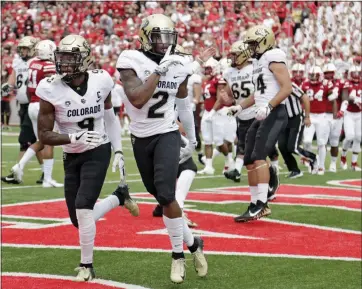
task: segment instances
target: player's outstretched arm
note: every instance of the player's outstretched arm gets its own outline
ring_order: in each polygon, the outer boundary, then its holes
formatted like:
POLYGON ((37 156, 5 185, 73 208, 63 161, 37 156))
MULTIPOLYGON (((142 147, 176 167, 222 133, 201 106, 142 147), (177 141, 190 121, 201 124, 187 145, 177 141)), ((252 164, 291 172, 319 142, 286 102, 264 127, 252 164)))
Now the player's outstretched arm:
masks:
POLYGON ((292 93, 292 83, 290 77, 289 71, 284 63, 280 63, 274 62, 269 65, 269 69, 271 70, 275 77, 280 87, 279 91, 276 95, 269 103, 272 107, 276 107, 277 106, 292 93))
POLYGON ((48 145, 54 146, 61 145, 70 144, 71 142, 68 134, 60 134, 53 131, 55 119, 55 115, 54 108, 52 104, 44 100, 40 99, 40 108, 38 118, 38 131, 39 139, 43 144, 48 145))
POLYGON ((134 70, 130 69, 126 69, 124 70, 120 69, 120 78, 123 84, 125 93, 127 97, 133 106, 140 109, 144 106, 153 95, 159 81, 160 75, 153 72, 144 84, 137 76, 134 70))

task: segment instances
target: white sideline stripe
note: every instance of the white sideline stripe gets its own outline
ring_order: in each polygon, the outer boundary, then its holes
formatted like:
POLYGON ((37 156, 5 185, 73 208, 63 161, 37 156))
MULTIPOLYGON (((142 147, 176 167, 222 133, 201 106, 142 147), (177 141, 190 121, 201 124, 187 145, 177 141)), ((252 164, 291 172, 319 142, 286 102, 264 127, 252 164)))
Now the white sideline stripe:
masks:
MULTIPOLYGON (((67 221, 70 219, 68 218, 56 218, 38 217, 32 217, 24 216, 12 215, 2 214, 2 218, 11 218, 15 219, 32 220, 38 220, 51 221, 62 222, 67 221)), ((5 219, 4 221, 6 221, 5 219)))
MULTIPOLYGON (((342 206, 322 205, 313 204, 297 203, 271 203, 274 205, 296 206, 315 207, 319 207, 336 209, 349 211, 356 212, 361 212, 362 210, 360 209, 350 208, 342 206)), ((191 200, 187 199, 189 200, 185 200, 185 202, 195 203, 210 204, 220 205, 237 204, 241 203, 244 204, 249 204, 250 202, 251 201, 235 200, 216 201, 196 200, 191 200)), ((134 194, 131 195, 137 200, 148 200, 153 198, 142 196, 138 196, 138 193, 134 194)))
POLYGON ((328 184, 335 186, 339 186, 351 188, 361 190, 362 188, 356 188, 359 187, 355 185, 343 184, 340 182, 353 181, 359 181, 362 179, 348 179, 344 180, 337 180, 327 181, 327 185, 328 184))
MULTIPOLYGON (((292 258, 299 259, 308 259, 325 260, 348 261, 361 261, 361 258, 345 257, 316 256, 310 255, 281 254, 260 253, 240 252, 229 252, 211 251, 205 250, 204 253, 211 255, 241 256, 262 257, 292 258)), ((74 250, 78 250, 81 248, 78 246, 72 246, 50 245, 43 245, 21 244, 3 243, 2 246, 5 247, 41 249, 61 249, 74 250)), ((97 246, 93 249, 96 251, 112 251, 131 252, 164 253, 170 253, 172 250, 158 249, 151 249, 131 248, 103 247, 97 246)), ((185 251, 186 254, 191 254, 187 251, 185 251)))
MULTIPOLYGON (((10 147, 19 147, 19 143, 4 143, 4 141, 1 145, 1 146, 10 147)), ((133 148, 129 146, 122 146, 123 149, 130 150, 133 148)), ((59 146, 54 146, 54 148, 60 149, 63 147, 59 146)))
MULTIPOLYGON (((0 275, 4 276, 13 277, 29 277, 33 278, 50 279, 67 280, 71 281, 75 281, 75 277, 73 276, 63 276, 59 275, 43 274, 30 273, 16 272, 4 272, 0 275)), ((151 289, 141 286, 135 285, 109 280, 107 280, 96 278, 91 281, 88 282, 91 283, 109 286, 116 288, 133 289, 151 289)))
MULTIPOLYGON (((28 186, 14 186, 2 187, 2 190, 22 189, 35 188, 42 188, 42 185, 32 185, 28 186)), ((214 175, 212 176, 196 176, 195 179, 202 179, 219 178, 224 178, 224 175, 214 175)), ((136 179, 132 180, 127 180, 127 183, 141 182, 143 180, 141 179, 136 179)), ((108 184, 119 183, 120 181, 118 180, 116 181, 108 181, 104 182, 104 184, 108 184)), ((137 174, 138 176, 140 175, 138 174, 137 174)), ((50 188, 45 188, 48 189, 50 188)))
MULTIPOLYGON (((258 220, 258 221, 262 221, 274 223, 284 224, 294 226, 310 228, 318 229, 322 230, 338 232, 345 233, 349 233, 353 234, 362 235, 362 232, 353 230, 336 228, 332 227, 323 226, 307 224, 303 223, 292 222, 280 220, 264 218, 258 220)), ((219 216, 234 217, 239 216, 236 214, 229 213, 210 211, 206 210, 188 209, 187 211, 191 212, 195 212, 203 214, 210 214, 219 216)))

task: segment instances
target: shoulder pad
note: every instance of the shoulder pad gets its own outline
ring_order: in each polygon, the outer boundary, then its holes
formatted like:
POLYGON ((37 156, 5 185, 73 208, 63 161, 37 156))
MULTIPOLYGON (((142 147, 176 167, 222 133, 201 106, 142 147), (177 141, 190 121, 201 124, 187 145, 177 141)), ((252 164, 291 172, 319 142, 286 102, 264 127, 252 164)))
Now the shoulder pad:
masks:
POLYGON ((287 64, 287 60, 286 55, 281 49, 276 48, 271 50, 270 50, 265 53, 266 58, 269 63, 276 62, 280 63, 284 63, 287 64))
POLYGON ((117 69, 134 69, 133 65, 136 59, 138 61, 140 57, 140 52, 136 50, 124 50, 120 55, 117 61, 116 66, 117 69))

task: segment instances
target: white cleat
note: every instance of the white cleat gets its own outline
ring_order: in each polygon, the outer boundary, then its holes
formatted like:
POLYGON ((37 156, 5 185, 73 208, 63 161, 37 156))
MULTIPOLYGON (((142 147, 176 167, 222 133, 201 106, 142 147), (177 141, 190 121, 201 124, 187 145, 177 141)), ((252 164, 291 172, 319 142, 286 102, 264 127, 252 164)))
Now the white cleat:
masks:
POLYGON ((325 170, 323 168, 319 168, 317 174, 320 175, 324 175, 325 174, 325 170))
POLYGON ((13 173, 14 177, 15 180, 21 183, 22 182, 23 174, 23 169, 19 166, 21 165, 17 164, 12 167, 11 172, 13 173))
POLYGON ((192 252, 195 270, 197 273, 199 277, 204 277, 207 275, 208 269, 208 265, 207 261, 203 252, 204 243, 202 239, 199 237, 195 237, 195 240, 197 240, 199 245, 197 250, 193 253, 192 252))
POLYGON ((204 175, 214 175, 214 173, 215 169, 211 167, 206 167, 200 171, 196 172, 199 174, 204 175))
POLYGON ((58 188, 65 186, 63 184, 59 183, 52 179, 50 180, 45 180, 44 178, 42 185, 43 188, 49 188, 53 187, 58 188))
POLYGON ((184 213, 183 211, 183 218, 186 223, 188 227, 193 228, 197 227, 198 225, 198 224, 189 219, 187 213, 184 213))
POLYGON ((337 172, 336 163, 331 163, 329 169, 330 172, 336 173, 337 172))
POLYGON ((78 267, 74 269, 76 270, 74 271, 78 272, 77 277, 76 275, 75 281, 82 282, 90 281, 94 279, 95 277, 94 269, 92 268, 78 267))
POLYGON ((172 259, 171 272, 170 278, 173 283, 175 283, 179 284, 183 282, 185 278, 186 273, 185 268, 185 259, 181 258, 182 259, 172 259))
POLYGON ((351 167, 352 171, 361 172, 362 170, 361 168, 356 165, 351 164, 353 165, 351 167))

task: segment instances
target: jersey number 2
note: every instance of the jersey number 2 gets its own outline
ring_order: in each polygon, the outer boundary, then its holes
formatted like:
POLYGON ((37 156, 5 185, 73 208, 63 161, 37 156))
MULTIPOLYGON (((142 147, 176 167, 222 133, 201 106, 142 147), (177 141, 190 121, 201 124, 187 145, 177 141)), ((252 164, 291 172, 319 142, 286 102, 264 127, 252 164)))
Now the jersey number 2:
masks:
POLYGON ((152 96, 152 98, 159 99, 161 95, 161 100, 156 103, 149 108, 148 114, 148 118, 162 118, 164 117, 164 113, 157 113, 156 110, 160 108, 167 103, 168 97, 169 97, 168 93, 163 91, 160 91, 158 92, 152 96))
POLYGON ((78 122, 78 126, 83 129, 88 129, 88 131, 93 131, 94 129, 94 118, 87 118, 82 121, 78 122))

